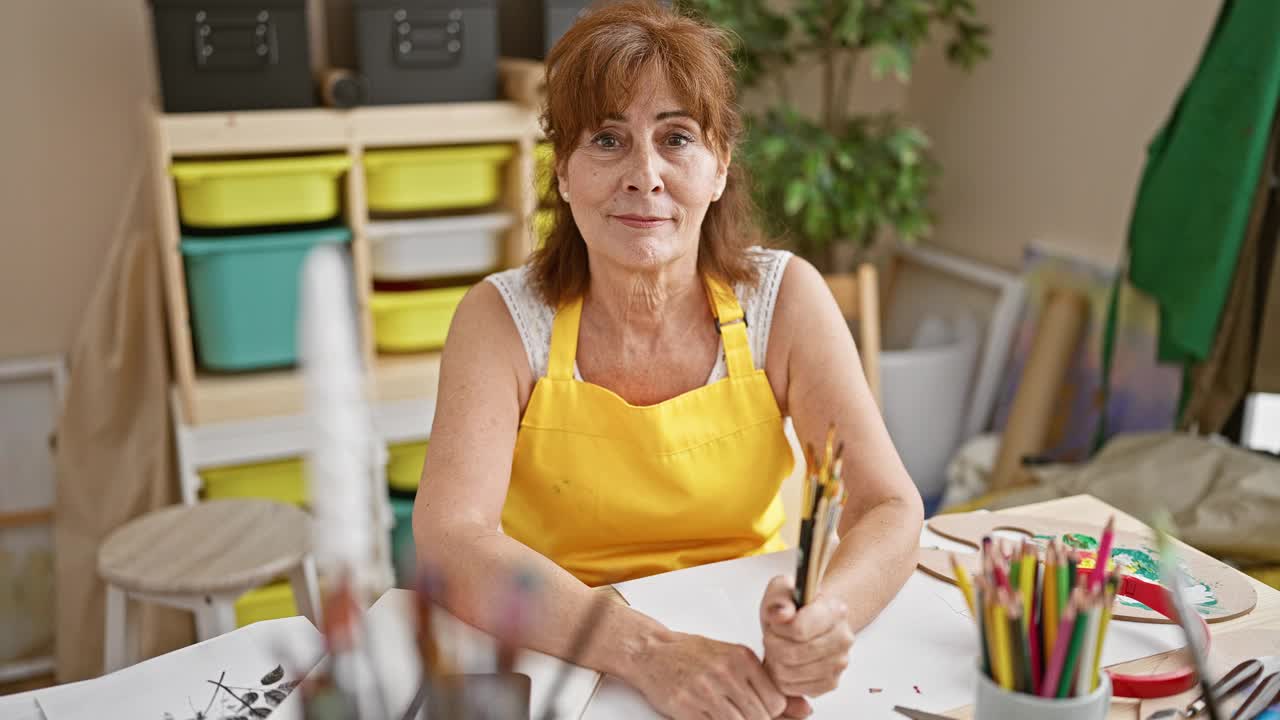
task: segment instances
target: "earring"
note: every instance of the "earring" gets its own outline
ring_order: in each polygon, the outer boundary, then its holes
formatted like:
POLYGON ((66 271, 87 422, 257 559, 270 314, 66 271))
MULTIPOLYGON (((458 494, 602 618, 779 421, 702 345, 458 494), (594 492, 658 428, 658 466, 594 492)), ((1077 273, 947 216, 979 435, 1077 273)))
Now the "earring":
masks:
POLYGON ((570 197, 568 192, 566 191, 562 191, 561 194, 563 199, 567 202, 569 201, 570 197))

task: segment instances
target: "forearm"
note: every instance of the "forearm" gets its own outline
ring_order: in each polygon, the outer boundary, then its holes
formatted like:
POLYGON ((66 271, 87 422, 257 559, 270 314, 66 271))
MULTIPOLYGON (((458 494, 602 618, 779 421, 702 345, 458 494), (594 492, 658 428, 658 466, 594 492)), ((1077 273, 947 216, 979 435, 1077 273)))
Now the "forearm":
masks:
POLYGON ((855 518, 850 512, 842 519, 839 545, 833 556, 821 586, 821 594, 840 598, 849 609, 849 622, 854 630, 859 630, 872 621, 893 598, 908 580, 916 565, 923 513, 918 499, 895 497, 875 505, 855 518))
POLYGON ((578 664, 628 680, 649 658, 655 645, 670 636, 670 632, 658 622, 612 599, 607 599, 540 554, 500 532, 462 524, 422 533, 417 541, 419 557, 429 558, 432 565, 445 575, 448 583, 446 606, 456 616, 474 626, 490 632, 496 632, 498 602, 516 572, 532 573, 538 578, 534 595, 536 619, 523 629, 522 646, 564 659, 571 656, 576 635, 591 613, 593 602, 608 603, 583 656, 576 659, 578 664))

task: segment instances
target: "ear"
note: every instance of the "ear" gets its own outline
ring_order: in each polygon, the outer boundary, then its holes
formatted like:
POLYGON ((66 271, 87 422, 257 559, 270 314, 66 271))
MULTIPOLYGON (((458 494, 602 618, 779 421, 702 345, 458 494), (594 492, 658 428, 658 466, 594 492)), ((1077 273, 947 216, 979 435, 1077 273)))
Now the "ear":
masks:
POLYGON ((732 158, 730 154, 726 153, 718 159, 718 163, 712 200, 714 202, 720 199, 727 185, 727 176, 732 158))
POLYGON ((561 162, 557 162, 554 168, 556 184, 555 191, 563 197, 567 202, 568 184, 566 174, 566 163, 561 162))

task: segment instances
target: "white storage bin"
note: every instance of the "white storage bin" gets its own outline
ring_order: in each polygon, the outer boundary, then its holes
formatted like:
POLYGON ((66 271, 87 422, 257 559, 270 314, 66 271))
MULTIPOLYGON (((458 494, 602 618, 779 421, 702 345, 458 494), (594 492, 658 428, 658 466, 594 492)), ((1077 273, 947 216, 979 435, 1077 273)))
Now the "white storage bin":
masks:
POLYGON ((372 246, 372 264, 374 277, 381 280, 408 280, 432 277, 477 274, 492 270, 500 264, 503 234, 513 223, 512 217, 504 213, 396 221, 371 222, 366 229, 372 246))

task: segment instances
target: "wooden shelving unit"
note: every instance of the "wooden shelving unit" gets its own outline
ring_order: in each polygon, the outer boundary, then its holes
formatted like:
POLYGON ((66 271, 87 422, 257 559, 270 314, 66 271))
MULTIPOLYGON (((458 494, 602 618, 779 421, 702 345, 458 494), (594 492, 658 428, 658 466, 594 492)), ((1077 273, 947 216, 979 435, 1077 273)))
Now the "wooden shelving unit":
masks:
POLYGON ((507 234, 502 261, 507 268, 521 264, 532 246, 530 222, 536 208, 534 147, 541 137, 535 109, 513 102, 472 103, 370 107, 346 111, 328 109, 151 115, 153 189, 166 286, 177 406, 183 425, 193 427, 299 414, 302 410, 302 386, 297 371, 289 370, 234 375, 202 373, 197 367, 192 339, 184 268, 179 246, 181 237, 176 191, 168 169, 175 159, 346 152, 352 164, 343 181, 344 221, 353 234, 351 247, 363 351, 370 371, 371 397, 379 403, 434 399, 439 360, 437 353, 383 358, 375 353, 369 302, 373 282, 365 228, 368 222, 362 157, 367 149, 509 142, 517 151, 508 165, 500 205, 518 219, 507 234))

